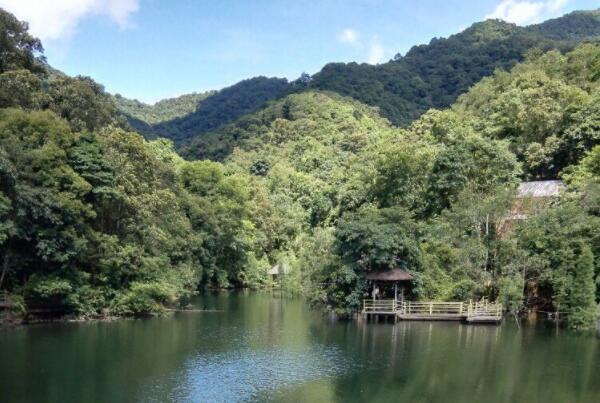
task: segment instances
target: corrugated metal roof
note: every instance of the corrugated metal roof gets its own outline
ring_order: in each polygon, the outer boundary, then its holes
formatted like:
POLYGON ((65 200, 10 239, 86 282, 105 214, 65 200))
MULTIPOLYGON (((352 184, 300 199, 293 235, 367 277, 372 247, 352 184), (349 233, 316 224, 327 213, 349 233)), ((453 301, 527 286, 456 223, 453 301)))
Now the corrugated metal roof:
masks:
POLYGON ((365 277, 369 280, 388 281, 401 281, 412 280, 413 276, 406 272, 400 269, 391 269, 393 270, 377 271, 367 272, 365 277))
POLYGON ((537 198, 554 197, 559 195, 560 191, 564 188, 564 183, 560 180, 548 180, 544 181, 538 181, 524 182, 519 185, 517 192, 517 197, 522 198, 537 198))

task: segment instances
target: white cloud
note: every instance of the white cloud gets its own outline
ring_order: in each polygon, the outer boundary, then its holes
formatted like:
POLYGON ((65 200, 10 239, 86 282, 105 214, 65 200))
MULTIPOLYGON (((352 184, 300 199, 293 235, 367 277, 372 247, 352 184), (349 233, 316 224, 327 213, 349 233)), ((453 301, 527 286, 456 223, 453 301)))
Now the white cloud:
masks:
POLYGON ((130 19, 131 14, 139 10, 139 0, 17 0, 0 0, 0 6, 16 15, 19 19, 29 22, 31 33, 43 40, 51 40, 69 38, 76 30, 78 25, 82 19, 94 15, 107 17, 121 29, 128 29, 134 26, 130 19))
POLYGON ((547 2, 547 7, 550 12, 555 13, 559 13, 566 6, 569 1, 570 0, 552 0, 547 2))
POLYGON ((338 34, 337 38, 338 42, 348 44, 358 44, 359 42, 359 33, 355 30, 348 28, 347 28, 338 34))
POLYGON ((372 42, 369 49, 369 54, 367 62, 370 64, 377 64, 383 61, 383 59, 385 51, 383 46, 379 41, 379 40, 375 38, 372 42))
POLYGON ((495 8, 494 12, 486 16, 486 19, 491 18, 496 18, 515 23, 520 25, 530 23, 538 20, 543 10, 544 4, 541 2, 518 1, 512 0, 504 0, 495 8))
POLYGON ((502 0, 496 7, 494 11, 484 18, 496 18, 522 25, 536 23, 559 14, 570 0, 542 0, 538 1, 518 0, 502 0))
POLYGON ((385 54, 385 50, 377 35, 371 37, 370 41, 362 40, 359 32, 350 28, 346 28, 338 34, 337 39, 339 43, 352 45, 358 52, 363 53, 367 63, 372 64, 377 64, 382 62, 385 54))

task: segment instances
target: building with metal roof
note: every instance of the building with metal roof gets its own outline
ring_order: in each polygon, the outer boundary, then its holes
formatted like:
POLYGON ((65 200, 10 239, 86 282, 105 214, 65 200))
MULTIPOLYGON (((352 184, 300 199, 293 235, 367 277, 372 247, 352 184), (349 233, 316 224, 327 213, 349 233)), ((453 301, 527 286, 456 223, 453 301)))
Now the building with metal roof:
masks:
POLYGON ((564 183, 560 180, 547 180, 543 181, 536 181, 524 182, 520 184, 517 190, 517 198, 542 198, 557 197, 560 193, 564 187, 564 183))

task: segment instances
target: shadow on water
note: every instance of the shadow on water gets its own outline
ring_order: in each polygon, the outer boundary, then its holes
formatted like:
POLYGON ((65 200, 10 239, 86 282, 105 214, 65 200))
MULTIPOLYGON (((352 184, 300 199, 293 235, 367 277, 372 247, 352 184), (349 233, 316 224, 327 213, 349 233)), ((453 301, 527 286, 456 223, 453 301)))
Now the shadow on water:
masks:
POLYGON ((99 323, 44 325, 0 330, 0 402, 47 401, 51 402, 214 401, 384 402, 600 402, 600 356, 597 339, 539 326, 518 328, 510 321, 501 326, 471 326, 454 323, 404 322, 381 324, 358 322, 331 322, 315 311, 308 310, 301 299, 286 299, 267 293, 234 292, 202 295, 193 301, 197 308, 220 310, 224 312, 182 312, 169 317, 99 323))

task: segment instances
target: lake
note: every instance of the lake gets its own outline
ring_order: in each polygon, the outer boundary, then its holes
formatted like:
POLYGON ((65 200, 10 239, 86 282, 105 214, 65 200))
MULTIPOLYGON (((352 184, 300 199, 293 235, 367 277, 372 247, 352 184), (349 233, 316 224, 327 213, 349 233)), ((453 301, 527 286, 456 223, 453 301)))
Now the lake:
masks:
POLYGON ((600 402, 600 342, 592 335, 578 335, 550 326, 517 326, 512 319, 500 326, 421 322, 375 323, 332 321, 317 311, 308 309, 303 300, 282 298, 274 293, 228 292, 202 295, 192 301, 197 308, 217 310, 221 312, 181 312, 168 317, 101 322, 36 325, 0 330, 0 402, 226 402, 247 401, 298 402, 561 402, 600 402))

